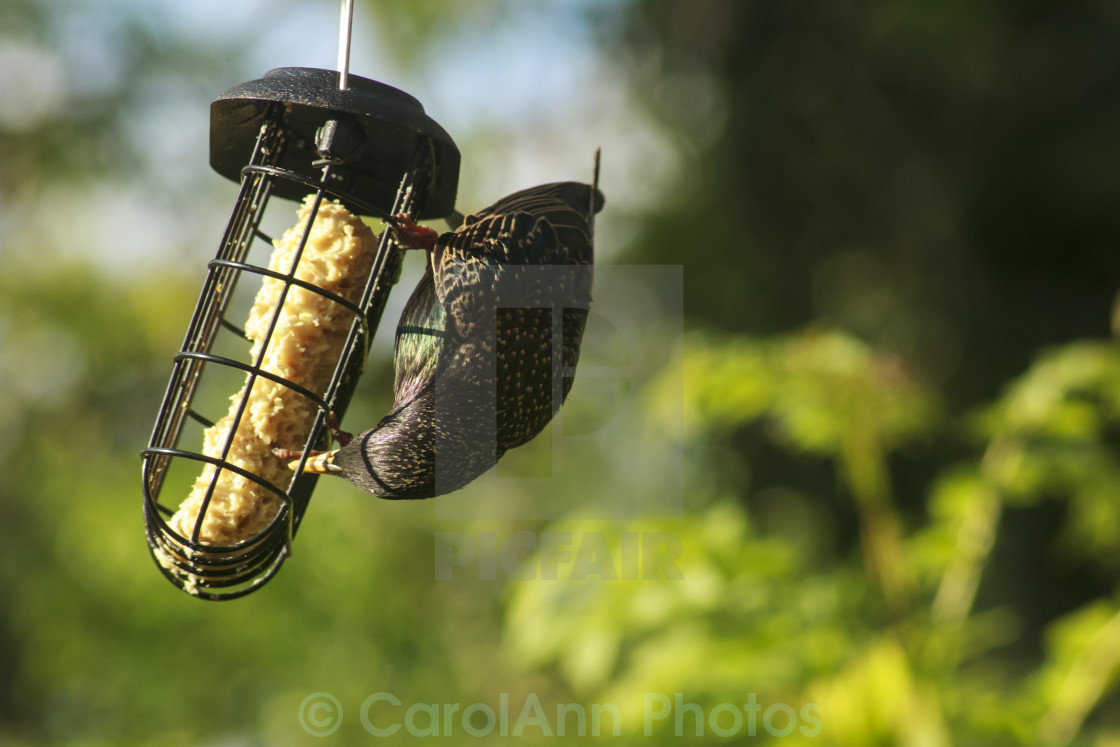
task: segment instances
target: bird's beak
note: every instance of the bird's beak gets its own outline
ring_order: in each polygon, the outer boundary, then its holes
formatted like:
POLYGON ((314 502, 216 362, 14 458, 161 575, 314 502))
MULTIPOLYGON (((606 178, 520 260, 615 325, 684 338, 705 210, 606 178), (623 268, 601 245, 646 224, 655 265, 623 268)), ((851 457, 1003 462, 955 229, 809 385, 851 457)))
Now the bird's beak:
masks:
MULTIPOLYGON (((303 472, 314 474, 336 474, 342 471, 341 467, 334 463, 334 458, 337 453, 337 450, 320 452, 309 457, 304 465, 303 472)), ((294 471, 298 469, 299 465, 299 459, 287 463, 289 468, 294 471)))

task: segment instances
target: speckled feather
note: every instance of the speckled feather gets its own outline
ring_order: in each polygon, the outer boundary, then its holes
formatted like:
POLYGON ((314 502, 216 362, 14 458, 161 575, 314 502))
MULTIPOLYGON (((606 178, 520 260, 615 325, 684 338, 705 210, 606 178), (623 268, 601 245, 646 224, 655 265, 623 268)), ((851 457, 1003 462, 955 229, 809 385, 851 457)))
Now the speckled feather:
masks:
POLYGON ((398 325, 395 349, 395 399, 392 411, 372 429, 361 434, 330 457, 338 474, 375 496, 404 499, 426 498, 458 490, 491 467, 508 450, 531 440, 546 426, 571 390, 591 294, 593 216, 605 202, 600 192, 587 184, 564 182, 538 186, 509 195, 483 211, 466 217, 460 227, 439 237, 430 252, 427 270, 409 299, 398 325))

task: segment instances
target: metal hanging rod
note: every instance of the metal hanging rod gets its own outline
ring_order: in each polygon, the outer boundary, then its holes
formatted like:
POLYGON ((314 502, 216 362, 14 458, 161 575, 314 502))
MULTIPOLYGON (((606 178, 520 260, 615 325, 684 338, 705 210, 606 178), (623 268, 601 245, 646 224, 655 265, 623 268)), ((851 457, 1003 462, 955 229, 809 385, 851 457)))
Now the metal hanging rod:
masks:
POLYGON ((353 14, 353 0, 342 0, 339 39, 338 68, 339 72, 339 90, 346 91, 349 86, 349 64, 353 14))

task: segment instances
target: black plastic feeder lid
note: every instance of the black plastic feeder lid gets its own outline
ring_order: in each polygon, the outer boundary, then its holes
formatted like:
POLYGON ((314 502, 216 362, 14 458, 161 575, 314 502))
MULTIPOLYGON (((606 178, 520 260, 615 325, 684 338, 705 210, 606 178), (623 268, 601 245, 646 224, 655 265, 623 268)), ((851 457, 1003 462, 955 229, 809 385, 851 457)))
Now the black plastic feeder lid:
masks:
MULTIPOLYGON (((431 159, 431 181, 421 202, 420 219, 443 218, 454 210, 460 161, 459 150, 444 129, 426 114, 417 98, 386 84, 349 74, 347 91, 338 90, 338 71, 307 68, 280 68, 269 71, 263 78, 235 86, 211 102, 210 164, 219 174, 240 183, 242 168, 249 163, 263 119, 271 112, 283 111, 282 125, 287 137, 277 166, 318 181, 322 173, 312 163, 320 158, 315 141, 316 131, 329 119, 349 119, 361 126, 365 141, 356 161, 332 168, 335 189, 387 211, 391 209, 403 175, 412 165, 418 147, 431 159)), ((280 197, 299 200, 312 190, 300 184, 278 179, 272 191, 280 197)))

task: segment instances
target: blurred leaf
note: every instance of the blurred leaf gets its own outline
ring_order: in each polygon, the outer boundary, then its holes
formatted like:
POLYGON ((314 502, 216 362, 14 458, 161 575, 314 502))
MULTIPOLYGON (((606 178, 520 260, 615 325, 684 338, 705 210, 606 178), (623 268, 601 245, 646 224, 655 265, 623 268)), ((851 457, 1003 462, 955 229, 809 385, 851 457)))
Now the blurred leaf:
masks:
POLYGON ((722 342, 691 336, 685 349, 686 421, 694 432, 744 423, 768 415, 779 435, 805 451, 837 455, 848 430, 857 424, 876 433, 886 446, 894 446, 936 427, 938 410, 934 393, 920 382, 899 357, 874 353, 866 345, 843 333, 810 331, 799 335, 765 341, 737 338, 722 342))
POLYGON ((939 745, 952 743, 941 713, 936 692, 912 672, 903 650, 898 643, 887 638, 879 638, 869 643, 865 649, 855 654, 850 664, 834 677, 824 679, 810 686, 809 695, 820 707, 828 726, 829 742, 839 745, 939 745))
POLYGON ((1038 358, 1029 371, 1011 384, 1002 398, 984 417, 984 428, 991 437, 1012 436, 1073 442, 1092 442, 1099 438, 1106 422, 1120 417, 1120 349, 1112 342, 1084 341, 1049 350, 1038 358))
POLYGON ((1082 723, 1108 690, 1112 688, 1120 671, 1120 613, 1115 603, 1101 600, 1071 614, 1051 625, 1048 631, 1048 661, 1039 674, 1035 685, 1041 689, 1039 701, 1045 705, 1046 711, 1039 723, 1039 737, 1044 744, 1066 744, 1078 732, 1082 723))

